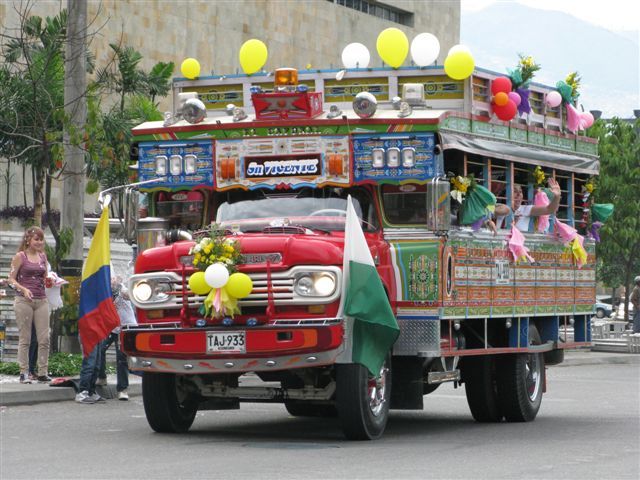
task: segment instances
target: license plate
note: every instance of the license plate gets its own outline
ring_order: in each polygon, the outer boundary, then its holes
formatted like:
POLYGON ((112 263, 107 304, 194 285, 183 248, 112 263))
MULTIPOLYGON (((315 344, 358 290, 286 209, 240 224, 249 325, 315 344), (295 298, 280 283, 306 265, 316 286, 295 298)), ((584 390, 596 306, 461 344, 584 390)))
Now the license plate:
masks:
POLYGON ((220 353, 245 353, 246 349, 245 332, 241 331, 231 331, 227 332, 207 332, 207 352, 220 353))

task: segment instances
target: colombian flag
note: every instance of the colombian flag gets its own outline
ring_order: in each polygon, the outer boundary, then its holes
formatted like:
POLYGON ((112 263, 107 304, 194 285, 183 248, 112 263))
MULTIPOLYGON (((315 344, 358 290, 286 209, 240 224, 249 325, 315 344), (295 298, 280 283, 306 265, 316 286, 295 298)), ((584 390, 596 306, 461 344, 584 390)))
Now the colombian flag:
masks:
POLYGON ((84 356, 88 356, 97 344, 106 338, 113 329, 120 325, 120 320, 112 298, 110 263, 110 245, 108 208, 104 207, 90 246, 88 256, 83 268, 82 279, 80 290, 80 308, 78 328, 84 356))

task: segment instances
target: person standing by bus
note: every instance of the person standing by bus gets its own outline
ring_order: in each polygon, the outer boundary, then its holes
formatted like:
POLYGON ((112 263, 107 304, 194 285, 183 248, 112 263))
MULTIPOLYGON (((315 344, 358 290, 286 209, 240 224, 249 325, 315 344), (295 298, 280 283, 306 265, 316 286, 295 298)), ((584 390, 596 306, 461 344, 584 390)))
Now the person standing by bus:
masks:
POLYGON ((19 332, 18 353, 18 359, 21 383, 30 383, 28 375, 28 356, 32 330, 34 323, 38 342, 38 364, 37 381, 42 382, 48 382, 52 379, 48 375, 49 337, 49 305, 45 291, 45 284, 47 273, 47 258, 44 252, 44 231, 38 227, 30 227, 24 234, 19 250, 12 259, 9 277, 9 281, 17 293, 15 300, 15 310, 16 320, 19 332))

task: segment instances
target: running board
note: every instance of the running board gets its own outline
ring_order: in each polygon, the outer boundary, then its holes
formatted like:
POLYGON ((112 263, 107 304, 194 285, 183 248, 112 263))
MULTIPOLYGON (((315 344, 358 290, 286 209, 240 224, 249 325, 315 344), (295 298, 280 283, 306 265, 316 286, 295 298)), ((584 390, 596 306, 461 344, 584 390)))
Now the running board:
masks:
POLYGON ((443 372, 428 372, 427 383, 430 384, 437 384, 454 381, 459 381, 461 378, 460 369, 455 369, 455 370, 443 372))

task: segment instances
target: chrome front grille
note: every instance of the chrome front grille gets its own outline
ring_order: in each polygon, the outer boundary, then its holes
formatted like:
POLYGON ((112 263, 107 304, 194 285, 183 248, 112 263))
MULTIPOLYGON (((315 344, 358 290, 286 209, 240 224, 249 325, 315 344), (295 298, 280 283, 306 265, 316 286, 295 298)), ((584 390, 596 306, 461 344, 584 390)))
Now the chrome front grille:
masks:
MULTIPOLYGON (((279 306, 292 305, 303 305, 326 304, 333 302, 340 296, 342 275, 341 269, 334 266, 305 266, 295 266, 287 271, 271 272, 270 277, 271 292, 274 303, 279 306), (300 272, 311 272, 314 271, 329 271, 335 274, 336 280, 336 288, 334 293, 327 297, 314 297, 300 296, 294 292, 294 277, 300 272)), ((266 272, 248 273, 253 283, 253 289, 251 295, 238 301, 239 307, 262 306, 267 306, 269 301, 269 285, 266 272)), ((148 305, 136 305, 145 309, 156 309, 160 308, 171 309, 178 309, 183 307, 183 299, 182 276, 176 273, 163 273, 162 277, 170 278, 173 287, 169 299, 160 304, 156 303, 148 305)), ((202 304, 207 295, 197 295, 190 291, 187 286, 187 301, 190 308, 197 308, 202 304)), ((136 277, 151 276, 154 274, 144 274, 136 277)), ((184 284, 188 286, 188 276, 184 284)))

